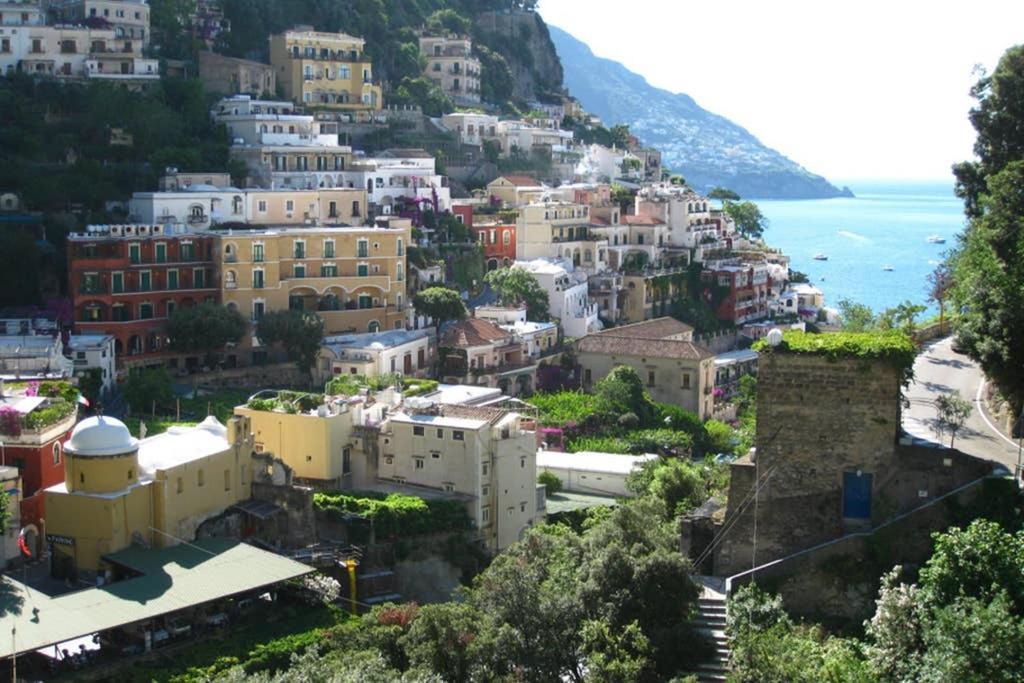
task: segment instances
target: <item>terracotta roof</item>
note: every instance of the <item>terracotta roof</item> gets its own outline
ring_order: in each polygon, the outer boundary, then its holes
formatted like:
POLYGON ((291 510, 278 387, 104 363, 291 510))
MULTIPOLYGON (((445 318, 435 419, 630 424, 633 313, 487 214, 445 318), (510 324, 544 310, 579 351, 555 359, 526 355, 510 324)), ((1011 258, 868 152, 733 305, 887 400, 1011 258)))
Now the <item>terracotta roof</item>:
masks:
POLYGON ((595 334, 602 336, 624 336, 636 338, 655 340, 661 340, 687 333, 693 332, 693 327, 674 318, 665 316, 651 320, 614 327, 595 334))
POLYGON ((630 225, 663 225, 664 221, 655 217, 641 214, 642 215, 626 215, 621 217, 623 223, 630 225))
POLYGON ((530 176, 522 175, 503 175, 491 182, 493 183, 503 179, 516 187, 540 187, 543 185, 537 179, 530 176))
POLYGON ((671 317, 663 317, 647 321, 616 327, 583 337, 578 343, 578 351, 614 355, 626 355, 695 360, 701 360, 715 357, 711 351, 695 343, 671 338, 694 331, 692 327, 671 317))
POLYGON ((702 360, 715 357, 711 351, 692 342, 662 339, 650 339, 631 337, 607 336, 599 334, 586 336, 578 341, 578 351, 608 355, 621 355, 692 360, 702 360))
POLYGON ((509 338, 512 334, 490 321, 476 318, 469 318, 450 325, 443 334, 441 341, 441 346, 455 347, 460 348, 486 345, 509 338))

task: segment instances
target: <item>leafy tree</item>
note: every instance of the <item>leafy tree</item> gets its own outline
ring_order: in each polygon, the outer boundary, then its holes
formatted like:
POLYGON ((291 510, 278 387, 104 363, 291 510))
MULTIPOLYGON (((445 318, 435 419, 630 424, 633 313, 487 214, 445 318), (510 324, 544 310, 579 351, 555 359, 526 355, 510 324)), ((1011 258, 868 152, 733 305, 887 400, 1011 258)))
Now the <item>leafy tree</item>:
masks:
POLYGON ((789 282, 794 284, 803 283, 809 283, 810 280, 807 274, 801 271, 791 269, 789 272, 789 282))
POLYGON ((749 239, 760 239, 768 225, 768 220, 761 212, 759 208, 755 203, 748 201, 735 202, 731 201, 726 201, 723 206, 724 210, 734 220, 738 232, 749 239))
POLYGON ((282 310, 266 313, 256 325, 256 335, 262 344, 270 346, 281 344, 290 360, 294 362, 301 372, 308 373, 314 365, 323 339, 324 322, 316 313, 308 311, 282 310))
POLYGON ((79 376, 78 387, 84 397, 89 401, 91 405, 95 405, 99 399, 103 384, 102 371, 100 368, 88 368, 79 376))
POLYGON ((884 310, 879 316, 876 322, 877 327, 884 330, 891 329, 899 329, 912 336, 916 328, 916 317, 926 310, 926 306, 915 304, 908 300, 899 304, 895 307, 884 310))
POLYGON ((636 621, 631 622, 623 629, 613 629, 607 622, 595 619, 584 622, 582 629, 582 653, 586 663, 587 681, 595 683, 630 683, 641 679, 651 670, 650 653, 651 649, 650 642, 636 621))
POLYGON ((543 471, 537 475, 537 482, 545 487, 546 493, 549 496, 557 493, 561 491, 563 487, 563 481, 556 475, 547 471, 543 471))
POLYGON ((130 408, 138 413, 151 410, 154 406, 158 409, 170 407, 174 397, 172 387, 172 380, 166 369, 142 369, 131 372, 124 383, 123 392, 124 397, 130 408))
POLYGON ((466 603, 448 602, 422 607, 406 633, 397 641, 407 654, 410 665, 434 672, 450 683, 468 682, 479 679, 478 669, 481 658, 480 648, 482 639, 478 637, 481 627, 482 616, 473 605, 466 603))
POLYGON ((951 293, 953 286, 953 278, 949 263, 945 261, 936 266, 934 270, 927 275, 927 289, 928 301, 937 303, 939 307, 940 317, 940 325, 943 324, 945 317, 945 304, 951 293))
POLYGON ((629 412, 636 414, 644 424, 648 424, 654 413, 654 406, 646 392, 640 378, 634 369, 628 366, 617 366, 595 385, 595 391, 601 410, 620 415, 629 412))
POLYGON ((504 56, 500 53, 492 50, 479 43, 475 43, 474 49, 481 63, 481 73, 480 78, 481 98, 486 102, 503 103, 511 99, 514 93, 515 81, 510 67, 504 56))
POLYGON ((731 189, 720 187, 716 187, 710 191, 707 196, 711 199, 738 201, 741 199, 740 195, 731 189))
POLYGON ((549 307, 548 294, 540 285, 536 277, 528 271, 521 268, 502 268, 489 272, 485 277, 485 282, 495 290, 502 304, 511 306, 526 305, 527 309, 527 319, 533 321, 546 321, 549 317, 549 307))
POLYGON ((212 357, 215 351, 222 349, 228 344, 238 343, 244 335, 248 326, 246 320, 237 310, 215 303, 203 303, 197 306, 176 309, 167 323, 167 332, 172 350, 183 352, 201 352, 208 358, 212 357))
POLYGON ((870 307, 859 303, 849 299, 841 299, 838 303, 840 320, 844 331, 853 332, 863 332, 871 330, 876 327, 876 319, 874 314, 870 307))
POLYGON ((972 404, 957 394, 941 394, 935 400, 939 430, 949 432, 951 436, 950 448, 953 448, 956 434, 963 427, 971 413, 973 408, 972 404))
POLYGON ((437 10, 428 17, 426 23, 427 28, 434 31, 443 30, 459 35, 465 35, 469 32, 470 26, 470 21, 462 16, 453 9, 448 8, 437 10))
POLYGON ((410 77, 406 76, 401 81, 390 97, 395 103, 404 104, 415 104, 421 107, 425 115, 436 117, 441 116, 454 110, 454 105, 445 93, 426 76, 410 77))
POLYGON ((451 320, 463 320, 467 315, 467 311, 459 293, 453 289, 441 286, 435 286, 426 288, 417 293, 413 300, 414 310, 418 314, 434 321, 438 339, 440 338, 440 331, 442 323, 451 320))

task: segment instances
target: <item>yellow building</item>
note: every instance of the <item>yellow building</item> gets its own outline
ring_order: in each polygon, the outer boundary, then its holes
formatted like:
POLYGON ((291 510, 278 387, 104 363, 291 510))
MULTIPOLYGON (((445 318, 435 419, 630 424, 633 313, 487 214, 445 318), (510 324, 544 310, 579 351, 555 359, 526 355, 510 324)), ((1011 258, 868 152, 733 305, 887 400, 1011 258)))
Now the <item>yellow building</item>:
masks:
POLYGON ((290 30, 270 37, 270 60, 278 81, 287 97, 306 106, 345 110, 380 110, 382 106, 381 86, 373 84, 371 61, 363 55, 365 40, 340 33, 327 33, 308 30, 290 30))
POLYGON ((408 220, 390 222, 403 227, 329 227, 227 231, 220 233, 219 267, 223 303, 258 321, 266 312, 290 309, 315 311, 324 321, 326 334, 404 329, 406 310, 406 250, 411 240, 411 227, 408 220))
POLYGON ((248 497, 252 473, 245 418, 232 418, 227 428, 211 416, 196 427, 173 427, 165 433, 140 441, 132 437, 123 422, 100 415, 79 422, 65 446, 65 482, 45 489, 45 536, 53 551, 52 569, 56 577, 71 577, 82 571, 101 573, 107 569, 104 556, 135 544, 161 548, 193 540, 201 523, 248 497))

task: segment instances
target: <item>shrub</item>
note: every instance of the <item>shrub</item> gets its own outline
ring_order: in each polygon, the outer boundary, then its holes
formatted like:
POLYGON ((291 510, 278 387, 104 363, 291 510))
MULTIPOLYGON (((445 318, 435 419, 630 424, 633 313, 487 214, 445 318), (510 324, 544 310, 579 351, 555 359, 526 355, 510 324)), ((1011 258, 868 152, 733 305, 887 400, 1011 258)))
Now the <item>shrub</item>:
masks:
POLYGON ((557 493, 563 489, 563 483, 559 477, 548 471, 542 471, 537 478, 537 482, 545 487, 547 495, 552 495, 557 493))
POLYGON ((314 507, 343 519, 347 513, 366 518, 372 521, 377 536, 383 538, 455 531, 469 528, 470 520, 462 503, 451 500, 425 500, 418 497, 395 493, 386 495, 375 492, 324 492, 314 494, 314 507))
POLYGON ((553 393, 538 393, 529 398, 527 402, 538 409, 540 423, 545 426, 562 426, 568 422, 581 423, 598 412, 598 402, 595 396, 577 391, 562 391, 553 393))
POLYGON ((22 423, 21 414, 11 406, 5 405, 0 408, 0 433, 8 436, 15 437, 20 436, 22 431, 22 423))
POLYGON ((34 410, 26 415, 23 420, 23 424, 24 428, 34 430, 44 428, 54 424, 66 418, 74 413, 76 408, 76 404, 60 398, 55 398, 50 401, 49 405, 34 410))
POLYGON ((640 418, 634 413, 628 412, 619 416, 617 423, 620 428, 627 429, 637 429, 640 425, 640 418))

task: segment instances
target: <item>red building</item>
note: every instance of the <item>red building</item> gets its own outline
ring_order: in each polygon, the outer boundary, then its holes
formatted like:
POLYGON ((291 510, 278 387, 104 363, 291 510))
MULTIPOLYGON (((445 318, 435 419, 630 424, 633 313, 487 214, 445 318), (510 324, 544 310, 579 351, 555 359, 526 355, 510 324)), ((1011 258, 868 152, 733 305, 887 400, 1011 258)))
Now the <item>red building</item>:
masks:
POLYGON ((488 272, 498 268, 510 266, 516 259, 516 224, 479 224, 472 227, 474 239, 483 246, 485 263, 488 272))
POLYGON ((473 228, 473 206, 469 204, 463 204, 453 203, 450 210, 453 215, 468 228, 473 228))
POLYGON ((771 283, 767 265, 760 263, 748 264, 727 264, 709 265, 702 273, 705 289, 705 295, 711 302, 718 301, 716 312, 717 319, 737 325, 764 318, 769 315, 769 296, 771 283), (716 297, 715 289, 719 290, 716 297))
MULTIPOLYGON (((38 525, 43 516, 42 495, 35 495, 44 489, 64 481, 63 445, 68 439, 77 419, 76 411, 72 410, 70 414, 61 417, 57 416, 49 423, 33 428, 22 426, 16 428, 6 419, 0 419, 0 465, 17 467, 22 479, 20 510, 22 526, 30 523, 38 525)), ((4 396, 0 405, 0 411, 14 411, 19 415, 18 424, 22 424, 34 411, 43 411, 48 408, 49 400, 42 397, 4 396)))
POLYGON ((115 351, 119 364, 136 365, 159 358, 166 350, 165 322, 177 308, 192 306, 205 301, 218 301, 220 294, 215 266, 216 236, 203 233, 175 233, 161 226, 118 225, 114 226, 92 226, 87 234, 71 235, 68 240, 69 289, 73 302, 76 332, 85 333, 103 333, 115 337, 115 351))

